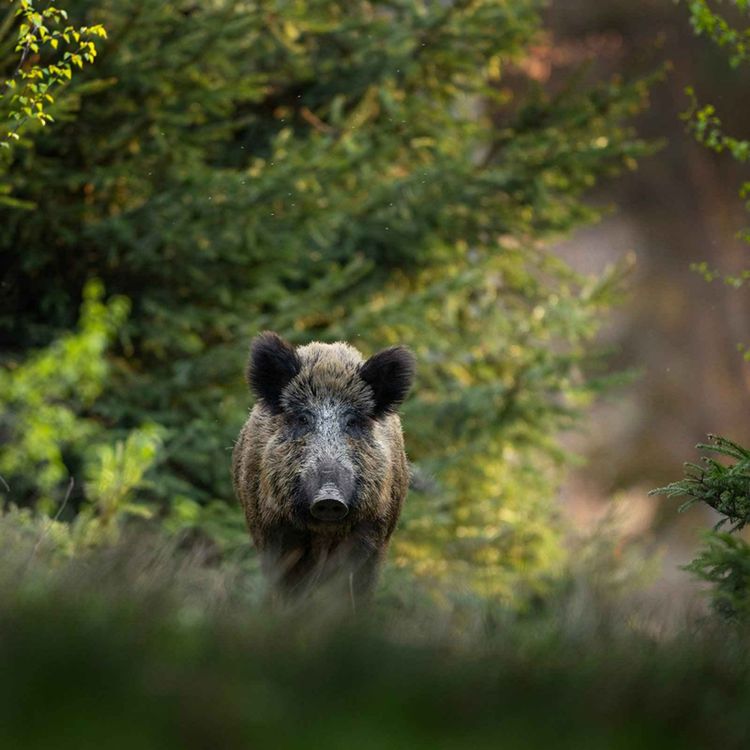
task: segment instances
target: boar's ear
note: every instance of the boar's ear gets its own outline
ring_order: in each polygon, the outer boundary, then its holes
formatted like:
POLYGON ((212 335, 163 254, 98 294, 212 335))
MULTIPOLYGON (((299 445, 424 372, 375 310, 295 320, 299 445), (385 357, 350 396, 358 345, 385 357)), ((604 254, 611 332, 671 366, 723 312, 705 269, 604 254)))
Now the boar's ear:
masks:
POLYGON ((374 412, 373 416, 377 418, 389 412, 394 412, 406 397, 411 386, 414 377, 416 365, 414 356, 410 350, 402 346, 395 346, 382 350, 371 357, 360 367, 360 376, 373 390, 375 402, 374 412))
POLYGON ((280 397, 283 389, 301 369, 301 364, 294 347, 275 333, 266 331, 260 334, 253 340, 247 370, 247 380, 251 389, 258 398, 262 399, 273 412, 277 413, 281 411, 280 397))

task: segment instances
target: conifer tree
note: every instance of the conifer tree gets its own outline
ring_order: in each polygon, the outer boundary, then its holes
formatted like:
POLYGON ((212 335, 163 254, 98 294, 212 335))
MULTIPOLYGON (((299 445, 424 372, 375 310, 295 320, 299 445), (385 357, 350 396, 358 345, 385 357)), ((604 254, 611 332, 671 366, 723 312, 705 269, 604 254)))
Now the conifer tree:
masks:
POLYGON ((230 502, 229 450, 250 401, 242 376, 248 341, 257 330, 271 328, 295 341, 347 339, 368 354, 384 344, 405 342, 417 353, 420 376, 404 417, 409 456, 421 473, 435 478, 430 491, 412 495, 394 553, 395 563, 507 596, 521 585, 538 590, 563 559, 553 491, 563 457, 557 438, 596 388, 591 342, 616 289, 621 268, 597 278, 579 275, 548 250, 550 241, 597 216, 581 197, 597 180, 630 166, 646 149, 626 124, 645 102, 647 82, 608 82, 587 88, 576 84, 553 96, 524 78, 521 65, 540 29, 538 0, 486 0, 442 2, 164 2, 160 0, 70 0, 68 10, 77 23, 102 24, 110 34, 97 61, 69 84, 69 106, 15 151, 8 173, 13 197, 31 209, 0 208, 3 298, 0 331, 7 362, 74 325, 82 289, 90 276, 100 278, 109 293, 130 297, 133 309, 111 358, 114 376, 90 415, 118 434, 147 420, 167 428, 161 461, 152 472, 150 498, 173 510, 230 502))

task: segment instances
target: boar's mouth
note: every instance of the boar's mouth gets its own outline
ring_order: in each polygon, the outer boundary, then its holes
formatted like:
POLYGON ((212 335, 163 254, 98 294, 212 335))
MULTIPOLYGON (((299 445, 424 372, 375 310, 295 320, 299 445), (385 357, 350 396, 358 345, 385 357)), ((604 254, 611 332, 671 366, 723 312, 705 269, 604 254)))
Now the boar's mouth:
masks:
POLYGON ((310 507, 310 513, 317 520, 329 522, 337 522, 342 520, 349 514, 349 506, 345 500, 340 490, 333 484, 327 483, 320 488, 315 497, 310 507))

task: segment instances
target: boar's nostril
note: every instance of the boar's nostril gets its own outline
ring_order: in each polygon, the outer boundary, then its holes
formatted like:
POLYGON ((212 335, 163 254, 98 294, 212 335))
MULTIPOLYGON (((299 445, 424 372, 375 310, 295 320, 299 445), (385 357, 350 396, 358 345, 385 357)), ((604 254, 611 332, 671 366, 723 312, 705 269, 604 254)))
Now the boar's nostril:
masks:
POLYGON ((335 521, 342 520, 348 513, 348 509, 345 503, 339 500, 331 498, 324 498, 313 503, 311 507, 311 513, 316 519, 326 521, 335 521))
POLYGON ((324 521, 339 521, 346 517, 349 511, 347 504, 336 487, 331 485, 325 485, 317 494, 310 507, 310 512, 316 519, 324 521))

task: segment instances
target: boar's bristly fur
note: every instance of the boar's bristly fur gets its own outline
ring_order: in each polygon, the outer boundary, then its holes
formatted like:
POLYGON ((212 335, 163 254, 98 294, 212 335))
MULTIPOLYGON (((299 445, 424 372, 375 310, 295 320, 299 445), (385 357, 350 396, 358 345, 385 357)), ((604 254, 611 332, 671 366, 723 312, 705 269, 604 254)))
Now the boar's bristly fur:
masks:
POLYGON ((415 362, 410 350, 399 346, 384 350, 365 361, 357 350, 345 343, 326 344, 315 342, 296 349, 275 334, 266 331, 253 340, 247 373, 249 385, 258 399, 239 436, 233 452, 233 476, 235 492, 245 511, 248 528, 262 559, 263 570, 276 590, 285 596, 302 596, 322 584, 342 585, 356 599, 372 592, 391 536, 396 525, 409 484, 409 473, 403 442, 400 419, 395 410, 406 397, 414 375, 415 362))

